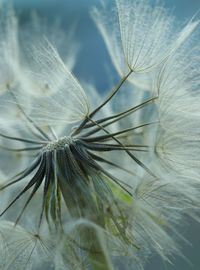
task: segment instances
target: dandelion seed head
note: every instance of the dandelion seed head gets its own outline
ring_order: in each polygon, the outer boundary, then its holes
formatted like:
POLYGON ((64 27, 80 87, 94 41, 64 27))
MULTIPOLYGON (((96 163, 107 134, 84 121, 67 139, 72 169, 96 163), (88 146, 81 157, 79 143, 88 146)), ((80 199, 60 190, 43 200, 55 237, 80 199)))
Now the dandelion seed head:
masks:
POLYGON ((27 36, 27 28, 22 33, 13 12, 7 13, 0 26, 2 34, 0 42, 0 67, 6 66, 0 77, 1 92, 0 111, 0 164, 2 171, 0 188, 3 201, 0 214, 0 251, 3 257, 4 268, 10 270, 14 261, 16 270, 49 267, 53 269, 117 269, 117 259, 129 269, 134 264, 135 269, 143 269, 143 262, 148 256, 157 253, 167 262, 175 254, 182 256, 179 244, 181 237, 178 230, 185 215, 198 221, 199 201, 199 104, 198 77, 199 73, 196 41, 193 39, 199 23, 197 19, 190 20, 187 24, 175 31, 175 18, 161 5, 152 5, 147 1, 127 1, 116 0, 116 6, 112 17, 104 4, 105 10, 94 11, 96 21, 114 64, 121 78, 117 85, 103 98, 91 85, 82 85, 66 65, 68 61, 61 56, 56 48, 55 37, 40 38, 40 31, 36 22, 35 28, 30 26, 34 33, 29 42, 19 38, 21 34, 27 36), (194 49, 188 51, 189 45, 194 49))
POLYGON ((43 150, 44 151, 50 151, 57 150, 61 149, 60 150, 64 149, 66 145, 68 145, 73 144, 74 140, 72 137, 68 136, 69 137, 65 136, 61 138, 60 138, 57 140, 53 142, 51 142, 44 147, 43 150))

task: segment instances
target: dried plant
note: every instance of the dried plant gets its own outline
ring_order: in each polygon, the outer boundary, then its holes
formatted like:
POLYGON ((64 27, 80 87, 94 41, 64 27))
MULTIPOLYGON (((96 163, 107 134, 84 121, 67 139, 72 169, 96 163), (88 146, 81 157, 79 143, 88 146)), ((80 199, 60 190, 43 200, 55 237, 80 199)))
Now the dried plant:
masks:
POLYGON ((56 49, 56 33, 48 36, 48 32, 44 26, 46 38, 40 37, 42 31, 35 31, 31 24, 25 29, 18 27, 17 19, 11 9, 3 10, 1 18, 0 63, 0 152, 1 170, 0 181, 1 199, 0 240, 0 270, 39 269, 92 269, 96 270, 127 269, 143 269, 145 261, 149 255, 157 253, 165 260, 170 261, 172 255, 177 254, 182 256, 179 245, 181 237, 178 228, 186 216, 199 221, 199 175, 200 161, 199 126, 200 119, 199 104, 199 62, 198 33, 199 21, 194 17, 178 31, 175 26, 175 18, 160 4, 151 5, 148 1, 116 0, 116 8, 113 4, 112 16, 106 1, 102 3, 101 9, 93 9, 92 15, 102 35, 113 63, 121 78, 116 86, 104 98, 89 86, 84 89, 64 62, 69 62, 71 69, 75 62, 75 51, 70 49, 70 55, 63 61, 56 49), (30 40, 26 39, 29 31, 33 34, 30 40))

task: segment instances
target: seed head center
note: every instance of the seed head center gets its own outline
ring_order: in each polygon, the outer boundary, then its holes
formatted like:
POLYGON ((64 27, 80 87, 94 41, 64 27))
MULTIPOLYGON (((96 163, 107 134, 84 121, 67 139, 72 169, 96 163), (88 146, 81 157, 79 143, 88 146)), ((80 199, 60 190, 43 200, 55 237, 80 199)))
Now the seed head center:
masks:
POLYGON ((66 145, 69 145, 73 143, 73 138, 69 136, 65 136, 63 137, 62 137, 55 141, 53 141, 47 144, 43 149, 45 151, 52 151, 62 149, 64 149, 66 145))

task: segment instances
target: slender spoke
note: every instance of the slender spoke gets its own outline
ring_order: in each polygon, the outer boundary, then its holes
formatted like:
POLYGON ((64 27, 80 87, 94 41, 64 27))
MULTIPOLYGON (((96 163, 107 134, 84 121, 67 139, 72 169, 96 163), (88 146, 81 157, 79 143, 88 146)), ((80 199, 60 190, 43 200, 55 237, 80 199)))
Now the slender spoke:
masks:
MULTIPOLYGON (((132 113, 133 113, 139 109, 140 109, 145 106, 152 102, 154 102, 157 98, 158 97, 153 97, 155 98, 152 98, 136 106, 132 107, 129 109, 120 113, 104 118, 94 121, 98 124, 114 119, 115 120, 108 123, 107 126, 109 123, 109 125, 131 114, 132 113), (116 118, 118 119, 116 119, 115 118, 116 118)), ((85 129, 90 128, 95 126, 95 124, 91 123, 89 123, 84 127, 85 129)), ((100 129, 99 126, 98 129, 100 129)))
POLYGON ((93 159, 100 162, 105 163, 114 167, 122 170, 133 176, 136 176, 136 174, 135 174, 131 171, 117 164, 106 159, 94 154, 90 152, 89 153, 93 159))
POLYGON ((99 167, 97 163, 92 159, 91 158, 84 148, 85 147, 82 147, 78 144, 77 143, 73 146, 72 147, 72 151, 76 158, 77 159, 81 162, 87 163, 87 165, 88 165, 92 168, 98 171, 99 169, 99 167))
POLYGON ((0 147, 0 148, 7 151, 16 152, 30 151, 42 149, 44 147, 42 146, 34 147, 24 148, 20 148, 16 149, 2 146, 1 144, 0 147))
POLYGON ((37 129, 35 129, 35 127, 31 124, 33 123, 27 122, 27 127, 32 134, 40 140, 43 140, 41 141, 46 140, 47 140, 46 136, 44 139, 44 137, 40 132, 39 133, 37 129))
POLYGON ((27 176, 33 172, 41 162, 42 161, 42 157, 40 156, 36 158, 36 159, 28 169, 26 169, 12 177, 7 184, 1 186, 0 189, 1 190, 2 190, 22 180, 27 176))
POLYGON ((43 132, 41 128, 37 126, 33 120, 28 116, 22 107, 19 103, 16 96, 15 95, 13 91, 9 88, 10 92, 11 95, 16 102, 17 107, 18 107, 28 121, 29 122, 33 125, 33 128, 34 126, 36 130, 38 130, 41 135, 48 140, 50 140, 50 139, 47 134, 43 132))
POLYGON ((64 200, 66 205, 69 210, 70 214, 73 212, 73 213, 77 218, 77 216, 81 216, 81 211, 77 201, 77 195, 73 188, 72 189, 73 181, 73 171, 68 161, 68 157, 66 151, 64 150, 58 150, 56 154, 57 164, 58 162, 59 166, 55 163, 56 168, 55 169, 55 173, 56 171, 59 186, 64 200))
POLYGON ((91 118, 107 104, 116 94, 120 89, 121 87, 128 78, 132 73, 134 71, 130 70, 120 81, 109 96, 107 97, 105 101, 90 113, 89 115, 80 125, 71 135, 73 136, 78 134, 83 129, 90 119, 91 118))
POLYGON ((91 214, 95 212, 93 211, 97 211, 96 206, 93 202, 93 198, 92 197, 91 192, 88 192, 88 184, 89 178, 88 180, 87 176, 81 168, 80 165, 75 158, 69 146, 67 146, 66 148, 65 146, 66 156, 67 154, 69 164, 72 170, 74 180, 73 183, 73 189, 77 190, 76 191, 76 193, 78 205, 80 205, 81 212, 85 211, 86 210, 90 212, 91 211, 90 215, 91 214))
POLYGON ((7 139, 13 140, 20 141, 33 144, 43 144, 43 145, 48 143, 48 141, 41 141, 35 140, 25 139, 17 137, 9 136, 2 133, 0 133, 0 136, 7 139))
POLYGON ((129 132, 140 128, 143 127, 158 123, 159 122, 149 122, 151 123, 147 123, 134 127, 133 127, 126 129, 113 133, 109 133, 106 135, 99 136, 86 138, 85 137, 81 139, 87 142, 91 142, 102 141, 113 139, 114 136, 121 135, 121 134, 129 132))
POLYGON ((119 90, 124 83, 127 79, 132 73, 134 71, 130 70, 127 75, 124 76, 116 87, 104 102, 99 106, 92 112, 89 114, 89 118, 91 118, 103 107, 112 99, 119 90))
POLYGON ((41 225, 43 215, 46 201, 47 199, 48 189, 50 184, 52 172, 52 154, 51 152, 47 152, 45 156, 46 163, 45 174, 45 181, 43 190, 43 194, 42 209, 40 214, 38 226, 38 231, 41 225))
POLYGON ((29 182, 25 187, 11 202, 0 215, 0 217, 17 201, 21 196, 35 184, 38 182, 42 181, 43 177, 44 177, 45 169, 45 163, 43 162, 41 162, 41 164, 38 170, 31 180, 29 182))
POLYGON ((41 175, 39 179, 36 182, 32 191, 25 204, 18 217, 16 221, 15 220, 15 225, 17 225, 23 214, 28 205, 37 191, 41 185, 41 184, 43 180, 44 173, 43 171, 43 175, 41 175))
POLYGON ((132 197, 132 193, 129 191, 128 190, 125 186, 124 188, 124 185, 130 188, 132 188, 131 186, 119 179, 115 177, 111 174, 109 173, 101 167, 101 173, 108 177, 110 179, 114 182, 119 186, 132 197))
POLYGON ((36 159, 28 169, 26 169, 23 171, 19 173, 10 179, 10 181, 4 185, 3 184, 0 188, 0 190, 2 190, 22 180, 27 176, 33 172, 42 161, 42 157, 40 156, 36 158, 36 159))
POLYGON ((81 148, 76 146, 75 148, 74 146, 75 151, 77 151, 77 155, 76 156, 79 160, 83 162, 87 165, 99 171, 110 178, 112 180, 127 192, 128 192, 130 196, 132 194, 121 185, 123 184, 128 186, 130 188, 132 187, 122 181, 113 176, 105 170, 98 164, 96 163, 88 153, 81 148), (122 184, 120 184, 121 182, 122 184))
POLYGON ((52 128, 54 127, 48 126, 49 129, 52 135, 55 140, 58 140, 58 138, 54 129, 52 128))
POLYGON ((126 150, 142 152, 148 152, 148 150, 146 149, 140 149, 132 147, 128 147, 124 145, 123 146, 118 144, 113 144, 97 143, 89 143, 82 141, 80 141, 81 144, 89 149, 93 150, 94 151, 98 151, 102 152, 107 151, 122 150, 126 150))
MULTIPOLYGON (((133 155, 129 150, 125 149, 124 150, 131 158, 132 159, 141 167, 152 176, 156 178, 156 177, 147 166, 143 164, 140 160, 133 155)), ((122 143, 116 138, 112 135, 113 140, 114 140, 120 145, 123 147, 124 147, 122 143)), ((100 127, 101 127, 103 131, 109 135, 110 135, 109 131, 108 131, 100 125, 99 124, 95 124, 100 127)), ((94 123, 95 123, 95 121, 91 119, 89 120, 94 123)))

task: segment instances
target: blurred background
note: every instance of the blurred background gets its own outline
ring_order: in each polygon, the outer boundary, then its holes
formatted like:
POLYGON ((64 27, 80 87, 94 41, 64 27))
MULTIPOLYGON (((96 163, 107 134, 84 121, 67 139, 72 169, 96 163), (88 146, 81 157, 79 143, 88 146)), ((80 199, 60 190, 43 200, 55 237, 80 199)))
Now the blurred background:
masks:
MULTIPOLYGON (((89 84, 93 84, 99 92, 107 91, 118 79, 115 69, 113 67, 101 37, 90 16, 90 11, 94 5, 98 7, 100 0, 13 0, 12 2, 22 25, 28 24, 32 13, 34 11, 45 20, 47 24, 52 25, 52 22, 59 20, 60 26, 67 36, 72 26, 75 30, 73 39, 75 43, 66 44, 66 48, 74 47, 76 43, 76 50, 78 48, 76 63, 73 67, 73 72, 82 83, 89 84)), ((150 258, 146 266, 146 270, 200 270, 200 224, 188 220, 187 222, 189 226, 182 225, 182 232, 187 240, 191 243, 187 244, 183 242, 182 249, 183 254, 187 257, 187 260, 181 257, 176 257, 172 258, 172 263, 165 263, 155 255, 150 258)), ((200 0, 166 0, 164 2, 165 6, 173 10, 180 23, 188 21, 200 8, 200 0)), ((6 4, 11 1, 3 0, 6 4)), ((114 5, 111 0, 106 1, 110 1, 110 5, 114 5)), ((70 43, 70 39, 67 41, 70 43)))

